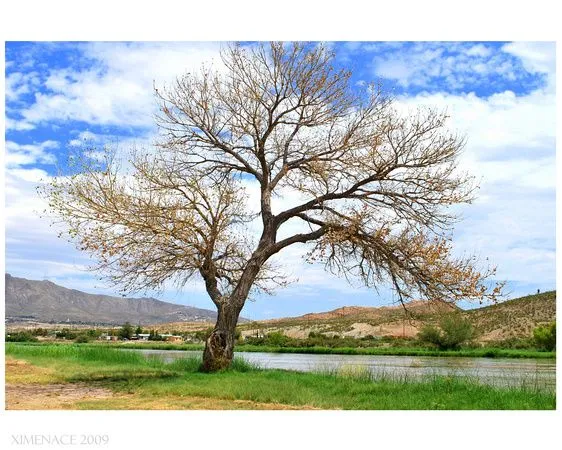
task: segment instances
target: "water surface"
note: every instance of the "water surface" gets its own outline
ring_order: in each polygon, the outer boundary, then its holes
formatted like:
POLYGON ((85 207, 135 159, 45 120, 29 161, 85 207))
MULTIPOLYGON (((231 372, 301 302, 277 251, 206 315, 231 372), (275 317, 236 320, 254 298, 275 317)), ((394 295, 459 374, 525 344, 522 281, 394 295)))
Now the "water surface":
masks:
MULTIPOLYGON (((555 390, 555 360, 538 359, 488 358, 456 357, 393 356, 371 355, 304 354, 292 353, 236 352, 235 356, 257 365, 262 368, 293 370, 306 372, 315 371, 326 371, 330 372, 367 370, 376 376, 419 378, 435 375, 470 377, 486 384, 501 386, 526 386, 555 390)), ((201 356, 201 351, 190 351, 139 349, 142 354, 163 358, 167 362, 186 357, 201 356)))

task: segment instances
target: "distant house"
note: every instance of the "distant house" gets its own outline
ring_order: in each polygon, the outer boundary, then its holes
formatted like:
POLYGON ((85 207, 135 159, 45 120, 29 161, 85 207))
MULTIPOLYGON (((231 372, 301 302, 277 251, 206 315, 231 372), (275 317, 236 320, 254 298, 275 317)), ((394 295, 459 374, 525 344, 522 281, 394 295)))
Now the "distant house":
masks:
POLYGON ((136 335, 138 339, 139 340, 148 341, 149 339, 150 334, 140 333, 136 335))
POLYGON ((183 340, 183 338, 182 337, 178 335, 166 334, 162 334, 160 335, 165 341, 170 342, 182 342, 183 340))

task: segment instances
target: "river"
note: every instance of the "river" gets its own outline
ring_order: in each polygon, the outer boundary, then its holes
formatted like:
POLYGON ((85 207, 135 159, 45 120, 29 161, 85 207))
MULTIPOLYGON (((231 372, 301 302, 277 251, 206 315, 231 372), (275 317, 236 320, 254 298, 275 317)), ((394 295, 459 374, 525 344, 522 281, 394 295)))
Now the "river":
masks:
MULTIPOLYGON (((555 390, 555 375, 556 363, 554 359, 475 358, 467 357, 431 357, 317 354, 276 353, 256 352, 238 352, 234 355, 265 369, 280 369, 302 371, 326 371, 331 372, 362 371, 367 370, 376 376, 421 378, 433 375, 460 376, 476 379, 482 383, 499 386, 527 386, 555 390)), ((179 358, 200 356, 202 352, 194 351, 140 349, 132 351, 138 351, 148 356, 163 358, 167 363, 179 358)))

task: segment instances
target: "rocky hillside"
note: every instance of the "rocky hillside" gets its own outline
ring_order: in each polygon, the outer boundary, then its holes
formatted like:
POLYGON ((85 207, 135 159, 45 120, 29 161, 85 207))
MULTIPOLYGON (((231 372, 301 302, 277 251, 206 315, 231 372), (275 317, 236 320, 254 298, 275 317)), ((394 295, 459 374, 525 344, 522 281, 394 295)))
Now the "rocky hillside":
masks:
POLYGON ((134 324, 141 324, 145 325, 166 322, 207 322, 216 320, 216 312, 210 310, 170 303, 151 298, 123 298, 104 295, 94 295, 63 287, 49 281, 28 280, 23 278, 19 278, 6 274, 5 309, 6 323, 23 322, 56 323, 91 324, 121 324, 127 321, 134 324))
POLYGON ((493 340, 514 337, 523 337, 531 335, 535 327, 555 321, 556 315, 556 290, 540 294, 527 296, 494 305, 468 311, 464 313, 470 320, 479 332, 481 340, 493 340))
POLYGON ((356 337, 373 336, 395 336, 414 337, 424 324, 437 324, 443 315, 455 311, 469 319, 478 331, 479 340, 484 341, 503 339, 511 337, 529 337, 535 327, 554 321, 556 316, 556 291, 506 301, 496 305, 470 310, 464 310, 444 304, 433 305, 420 301, 412 302, 407 305, 408 314, 401 305, 375 308, 350 306, 323 313, 313 313, 295 317, 243 324, 240 328, 243 335, 253 335, 278 331, 295 338, 306 338, 311 331, 325 334, 356 337))

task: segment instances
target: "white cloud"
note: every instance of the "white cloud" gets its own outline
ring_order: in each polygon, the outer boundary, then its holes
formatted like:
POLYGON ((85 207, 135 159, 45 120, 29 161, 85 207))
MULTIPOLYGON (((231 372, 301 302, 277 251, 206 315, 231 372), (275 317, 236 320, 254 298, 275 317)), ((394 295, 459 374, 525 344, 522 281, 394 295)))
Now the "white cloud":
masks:
POLYGON ((503 46, 503 51, 518 57, 525 68, 529 72, 546 76, 546 83, 545 92, 554 96, 556 91, 556 44, 553 42, 513 42, 503 46))
POLYGON ((54 163, 56 159, 54 155, 47 150, 58 148, 59 145, 56 141, 48 140, 38 144, 28 144, 22 145, 12 141, 6 141, 6 150, 5 163, 8 168, 19 167, 19 166, 37 164, 37 163, 50 164, 54 163))
POLYGON ((503 51, 518 57, 522 62, 526 70, 532 73, 545 73, 551 75, 555 75, 556 61, 556 54, 555 50, 556 44, 553 42, 512 42, 503 46, 503 51))
POLYGON ((32 274, 49 269, 51 275, 58 274, 57 269, 64 270, 64 274, 68 274, 71 266, 80 261, 73 271, 79 274, 85 258, 74 250, 71 245, 57 237, 58 227, 51 227, 50 220, 41 216, 47 208, 47 203, 36 194, 36 187, 42 182, 47 182, 51 179, 46 172, 40 169, 8 168, 5 172, 5 199, 4 218, 6 237, 6 266, 9 271, 32 274))
POLYGON ((491 52, 490 48, 483 44, 476 44, 468 49, 466 52, 467 55, 472 56, 477 56, 485 58, 486 57, 490 56, 492 52, 491 52))
POLYGON ((69 146, 74 147, 79 147, 85 145, 83 144, 88 144, 95 143, 100 141, 100 136, 89 131, 83 131, 78 134, 78 137, 69 141, 69 146))
POLYGON ((24 120, 17 120, 7 117, 5 117, 5 127, 8 132, 8 130, 19 131, 27 131, 31 130, 35 128, 35 125, 28 122, 24 120))
MULTIPOLYGON (((23 118, 24 126, 55 120, 63 121, 67 120, 80 121, 97 125, 113 125, 149 127, 153 126, 153 115, 155 111, 155 104, 153 94, 153 85, 172 82, 177 76, 189 71, 199 70, 203 62, 213 59, 218 63, 219 44, 210 43, 92 43, 84 46, 82 56, 96 62, 91 68, 78 71, 67 69, 51 70, 44 84, 49 91, 36 92, 35 102, 28 107, 19 111, 23 118)), ((14 121, 9 124, 14 128, 19 125, 14 121)))
POLYGON ((372 72, 375 76, 394 81, 398 85, 402 87, 415 86, 435 90, 436 83, 448 90, 460 90, 465 91, 474 90, 476 86, 486 88, 492 87, 499 82, 521 79, 530 74, 548 74, 548 84, 554 83, 555 54, 553 43, 521 43, 517 42, 504 45, 499 51, 488 44, 472 44, 456 42, 420 42, 412 44, 389 45, 387 42, 376 45, 363 45, 361 49, 375 52, 372 61, 372 72))
POLYGON ((5 92, 6 102, 17 102, 22 95, 31 93, 33 87, 38 86, 40 82, 37 72, 24 73, 18 72, 12 72, 7 75, 5 81, 5 92))
MULTIPOLYGON (((508 160, 512 162, 506 164, 503 173, 495 173, 503 178, 516 160, 525 160, 531 163, 544 157, 553 160, 556 134, 556 124, 555 117, 556 105, 555 96, 543 90, 538 90, 526 95, 517 97, 511 90, 495 94, 486 99, 478 97, 473 93, 458 95, 443 93, 429 94, 423 93, 413 97, 402 97, 398 99, 398 104, 402 112, 412 111, 419 106, 432 107, 446 111, 450 116, 449 127, 468 137, 466 153, 467 160, 478 162, 508 160)), ((519 182, 514 177, 513 182, 519 182)))

